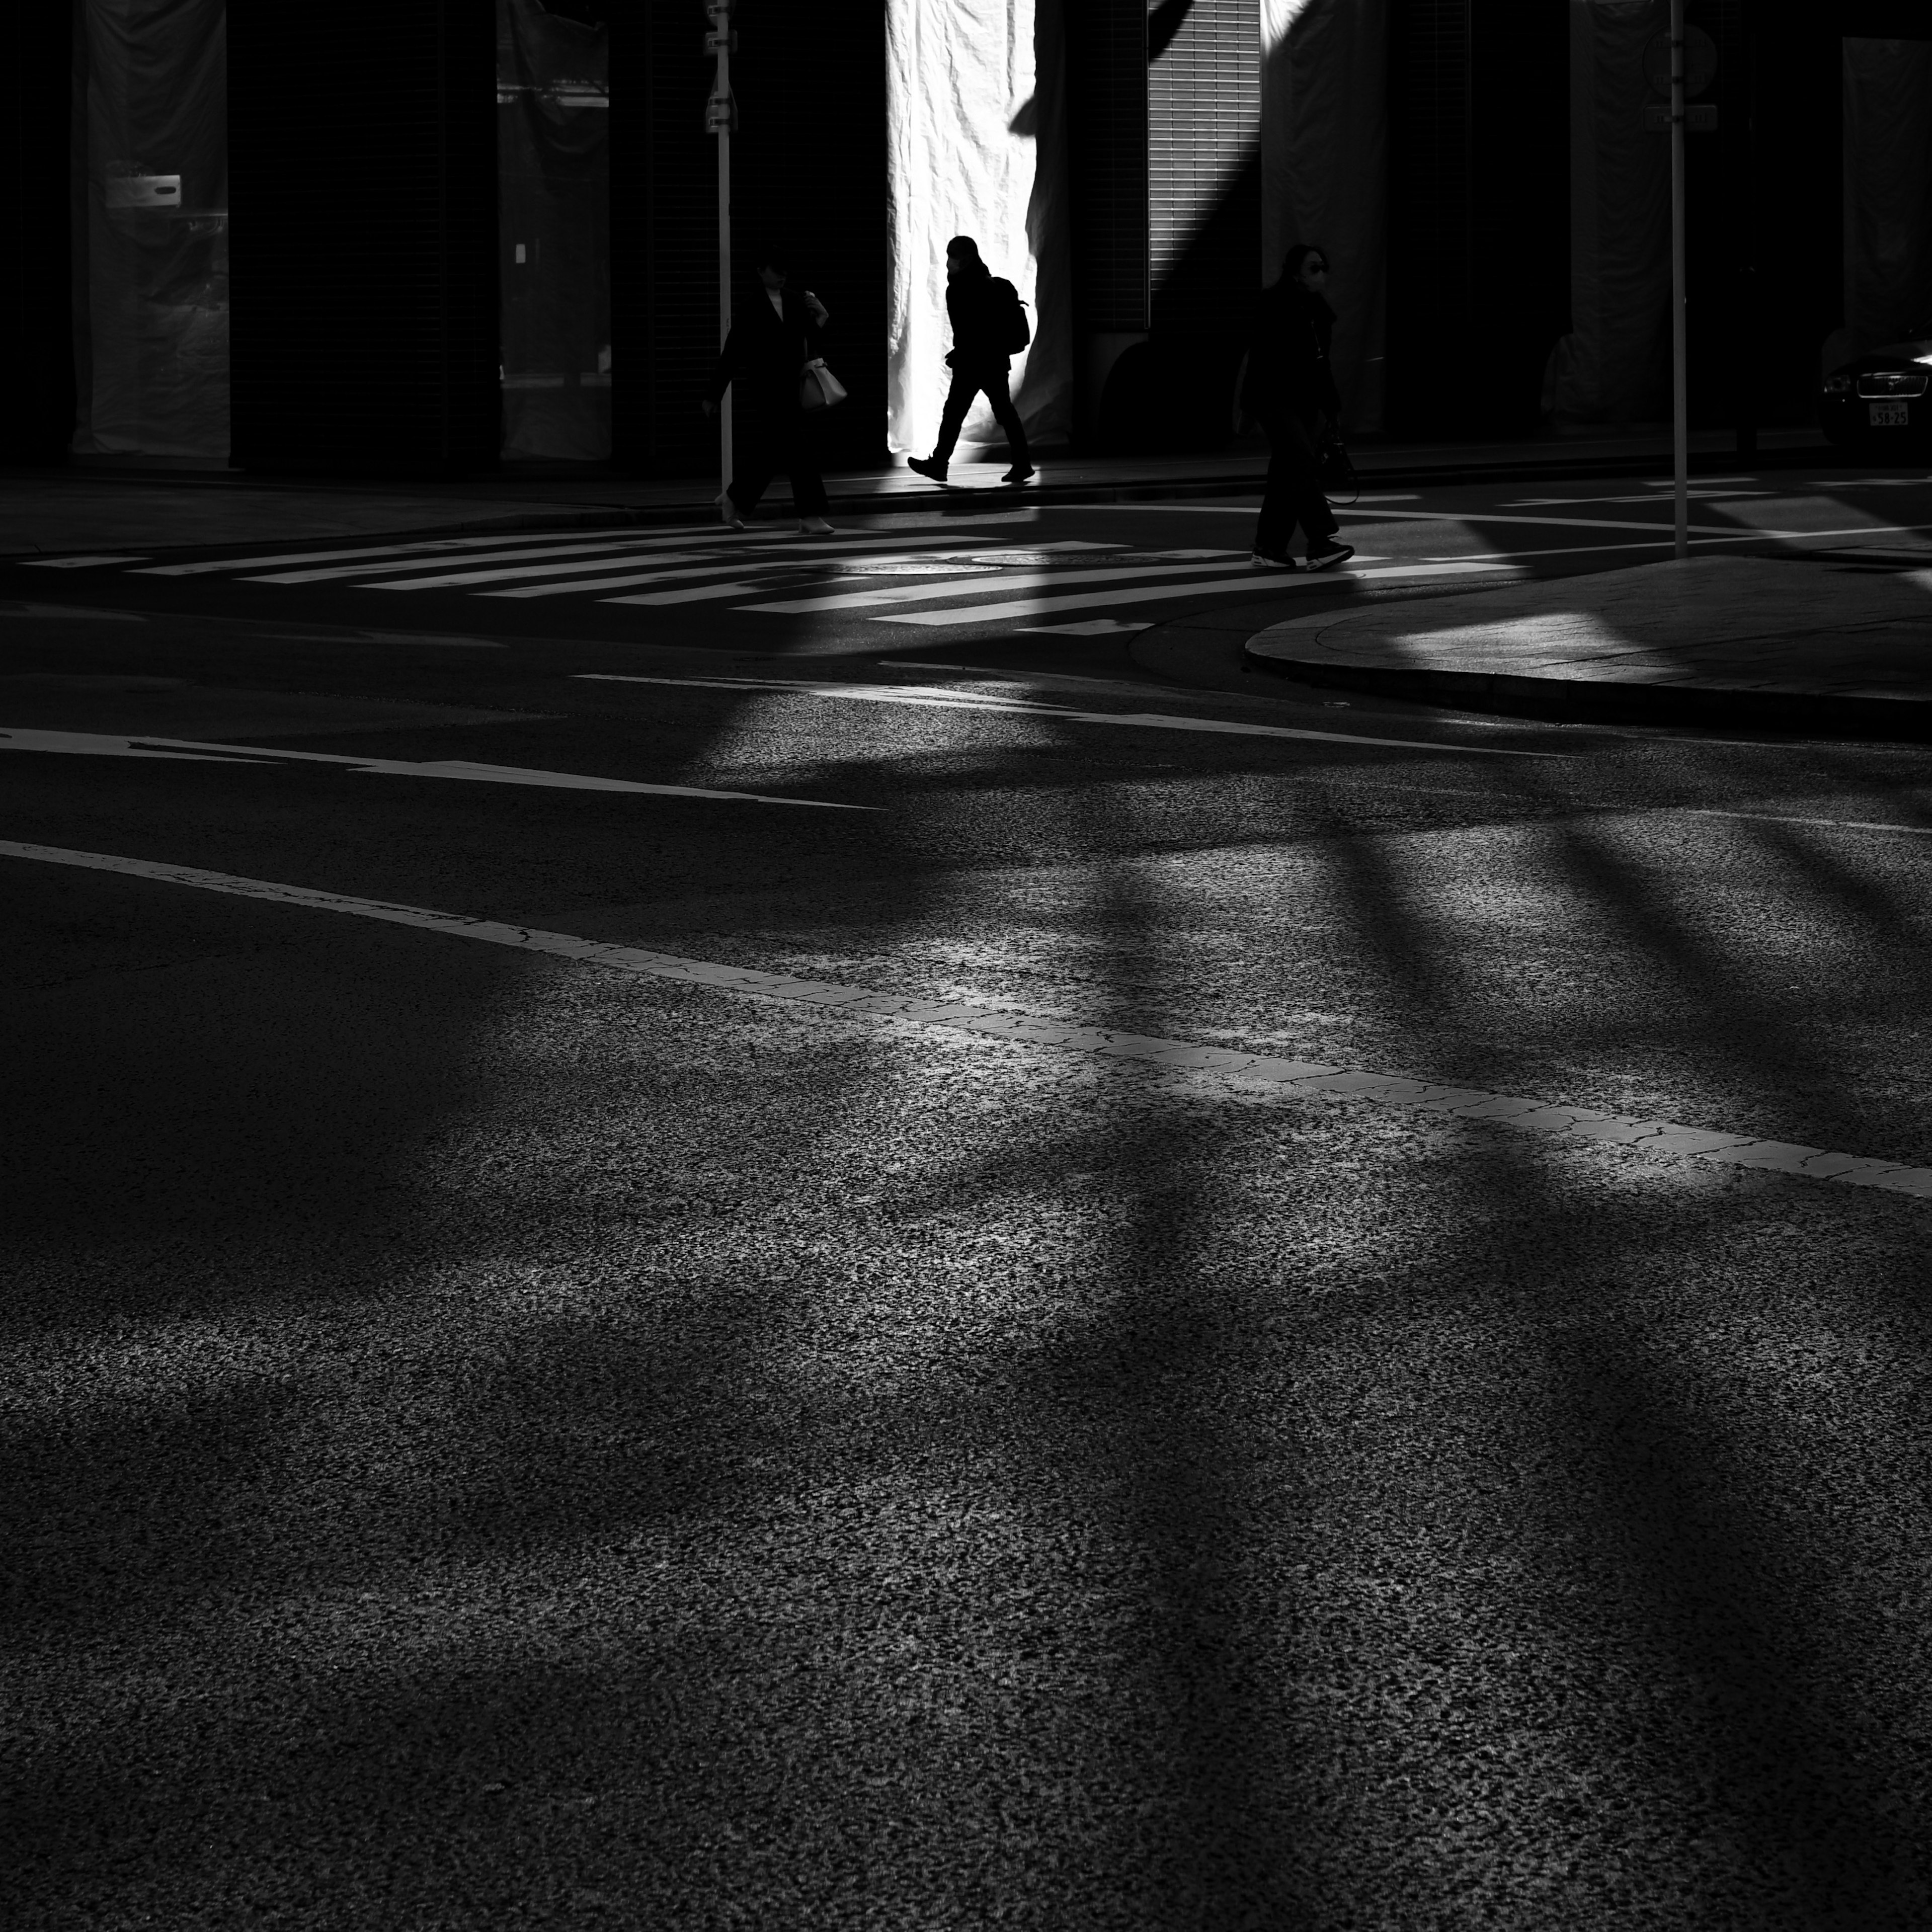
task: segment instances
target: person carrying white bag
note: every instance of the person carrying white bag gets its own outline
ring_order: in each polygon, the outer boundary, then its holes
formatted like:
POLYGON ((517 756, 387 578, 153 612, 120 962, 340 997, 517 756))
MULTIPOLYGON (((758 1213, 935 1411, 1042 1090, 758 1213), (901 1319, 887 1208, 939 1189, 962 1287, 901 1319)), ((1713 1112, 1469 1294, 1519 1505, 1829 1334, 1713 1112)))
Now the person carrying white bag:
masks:
POLYGON ((733 476, 720 501, 721 518, 728 527, 743 530, 779 470, 789 476, 802 534, 832 534, 826 513, 829 502, 814 445, 813 420, 846 396, 818 353, 820 337, 830 324, 830 316, 814 292, 789 289, 789 261, 783 250, 766 247, 758 256, 758 296, 738 306, 703 407, 707 418, 713 415, 728 387, 735 386, 733 476))

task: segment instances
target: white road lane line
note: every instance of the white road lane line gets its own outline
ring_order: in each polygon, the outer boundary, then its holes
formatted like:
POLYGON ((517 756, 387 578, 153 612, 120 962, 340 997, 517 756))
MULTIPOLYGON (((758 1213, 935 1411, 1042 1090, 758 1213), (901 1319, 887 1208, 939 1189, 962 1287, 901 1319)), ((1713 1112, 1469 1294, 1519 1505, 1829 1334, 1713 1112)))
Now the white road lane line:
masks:
POLYGON ((884 685, 832 683, 801 680, 707 679, 608 673, 572 674, 573 680, 719 690, 746 694, 770 691, 835 700, 1014 715, 1058 722, 1376 746, 1456 754, 1562 758, 1573 754, 1361 735, 1144 712, 1093 712, 978 692, 884 685))
POLYGON ((294 764, 325 764, 360 773, 462 781, 553 789, 663 796, 852 811, 877 811, 884 808, 693 787, 650 783, 458 760, 410 761, 147 736, 0 728, 0 752, 147 759, 186 759, 268 771, 294 764))
MULTIPOLYGON (((466 564, 494 565, 561 556, 594 557, 604 564, 612 565, 662 554, 659 547, 621 538, 539 548, 500 548, 464 560, 466 564)), ((243 575, 238 580, 244 582, 298 584, 394 575, 422 569, 437 560, 419 556, 383 563, 333 566, 324 568, 243 575)), ((696 554, 687 538, 681 554, 696 554)))
MULTIPOLYGON (((326 551, 309 550, 266 556, 254 555, 152 567, 130 574, 191 575, 362 558, 418 556, 428 562, 437 554, 500 548, 508 544, 558 544, 582 540, 593 533, 579 528, 550 533, 501 532, 492 536, 423 539, 326 551)), ((646 534, 616 530, 607 533, 614 542, 634 536, 640 544, 689 543, 693 536, 719 528, 716 524, 646 534)))
POLYGON ((1688 807, 1662 808, 1666 811, 1675 809, 1691 814, 1729 819, 1826 827, 1835 830, 1899 834, 1918 836, 1932 836, 1932 826, 1914 826, 1882 821, 1851 821, 1816 817, 1688 807))
POLYGON ((1148 1036, 977 1001, 945 1000, 758 971, 540 929, 162 862, 0 840, 0 856, 116 874, 294 908, 352 916, 743 997, 815 1008, 888 1024, 963 1032, 1009 1043, 1146 1064, 1156 1070, 1307 1096, 1340 1095, 1399 1108, 1495 1124, 1519 1132, 1625 1145, 1648 1154, 1681 1156, 1932 1198, 1932 1168, 1658 1120, 1645 1119, 1450 1084, 1298 1061, 1148 1036))
MULTIPOLYGON (((932 611, 880 614, 872 621, 938 627, 1046 615, 1066 610, 1167 601, 1181 597, 1245 592, 1256 597, 1305 591, 1344 581, 1373 584, 1380 581, 1475 574, 1514 578, 1526 574, 1516 566, 1460 561, 1396 566, 1368 570, 1337 569, 1323 573, 1288 574, 1256 571, 1245 575, 1168 586, 1144 584, 1132 590, 1030 598, 1006 602, 958 605, 932 611)), ((740 607, 749 610, 788 610, 799 606, 753 604, 740 607)), ((1088 578, 1102 578, 1110 572, 1082 573, 1088 578)), ((1065 584, 1063 576, 1046 580, 1065 584)))
POLYGON ((147 616, 130 612, 58 604, 22 603, 0 607, 0 616, 59 620, 64 620, 146 624, 150 621, 147 616))

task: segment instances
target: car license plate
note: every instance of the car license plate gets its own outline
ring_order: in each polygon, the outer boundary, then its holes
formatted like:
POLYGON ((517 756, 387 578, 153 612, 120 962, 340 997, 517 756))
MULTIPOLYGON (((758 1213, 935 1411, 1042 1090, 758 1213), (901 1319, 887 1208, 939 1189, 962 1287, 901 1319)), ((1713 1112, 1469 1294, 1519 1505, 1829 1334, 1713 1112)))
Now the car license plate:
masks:
POLYGON ((1870 426, 1874 427, 1909 427, 1909 405, 1903 400, 1871 401, 1868 404, 1870 426))

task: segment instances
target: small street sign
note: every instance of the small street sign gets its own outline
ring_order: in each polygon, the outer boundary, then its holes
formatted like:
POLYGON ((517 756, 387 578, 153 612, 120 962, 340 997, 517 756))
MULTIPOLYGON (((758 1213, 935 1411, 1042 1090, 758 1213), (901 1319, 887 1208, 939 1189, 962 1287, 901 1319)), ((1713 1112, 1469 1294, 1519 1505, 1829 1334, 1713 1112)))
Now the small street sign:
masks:
MULTIPOLYGON (((1719 110, 1716 104, 1690 104, 1685 109, 1686 132, 1716 131, 1719 125, 1719 110)), ((1670 127, 1670 110, 1667 105, 1646 103, 1642 110, 1644 128, 1647 130, 1669 133, 1670 127)))
MULTIPOLYGON (((1703 93, 1716 75, 1719 64, 1718 49, 1709 34, 1695 26, 1687 27, 1684 32, 1684 92, 1687 99, 1703 93)), ((1671 50, 1668 32, 1655 34, 1646 45, 1643 58, 1645 75, 1654 92, 1667 101, 1671 91, 1671 50)))

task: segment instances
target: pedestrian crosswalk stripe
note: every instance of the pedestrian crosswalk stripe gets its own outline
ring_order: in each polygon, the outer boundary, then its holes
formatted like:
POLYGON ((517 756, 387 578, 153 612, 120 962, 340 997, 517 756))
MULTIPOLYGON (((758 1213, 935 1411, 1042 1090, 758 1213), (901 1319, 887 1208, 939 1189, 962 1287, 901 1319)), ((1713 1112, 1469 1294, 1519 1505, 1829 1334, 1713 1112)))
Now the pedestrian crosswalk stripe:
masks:
MULTIPOLYGON (((604 570, 626 560, 625 556, 606 554, 537 566, 529 564, 493 564, 491 568, 392 579, 365 584, 360 587, 389 590, 455 588, 520 578, 580 578, 604 570)), ((701 562, 713 572, 718 567, 706 551, 686 550, 653 554, 648 558, 653 567, 701 562)), ((579 587, 573 583, 560 586, 566 590, 579 587)))
MULTIPOLYGON (((439 553, 498 548, 510 544, 561 544, 586 538, 592 533, 580 528, 550 533, 500 532, 492 536, 423 539, 326 551, 308 550, 264 556, 256 555, 152 566, 128 574, 184 576, 362 558, 421 555, 426 560, 439 553)), ((673 532, 660 531, 650 536, 628 532, 640 544, 688 543, 692 536, 717 529, 716 524, 689 526, 673 532)), ((626 532, 608 532, 613 541, 624 541, 626 532)), ((120 560, 102 559, 96 560, 108 563, 120 560)))
MULTIPOLYGON (((1316 574, 1252 572, 1245 575, 1166 586, 1143 585, 1131 590, 1088 592, 1084 591, 999 602, 957 605, 927 612, 881 614, 874 621, 931 626, 952 626, 1055 614, 1061 611, 1187 597, 1244 592, 1258 597, 1351 581, 1366 583, 1479 572, 1508 577, 1524 574, 1514 567, 1480 562, 1404 566, 1366 571, 1336 571, 1316 574)), ((755 605, 747 608, 790 608, 755 605)), ((1046 580, 1064 584, 1063 577, 1046 580)), ((1097 578, 1108 573, 1088 573, 1097 578)))
POLYGON ((754 595, 760 586, 742 581, 730 581, 676 591, 647 593, 600 600, 611 604, 655 606, 665 606, 724 599, 754 595))
MULTIPOLYGON (((468 562, 507 562, 559 556, 603 555, 614 562, 623 555, 650 554, 658 547, 634 538, 616 538, 568 545, 503 549, 464 560, 468 562)), ((419 571, 436 561, 432 557, 414 556, 379 564, 362 563, 242 577, 244 581, 293 584, 352 579, 419 571)))
MULTIPOLYGON (((958 594, 958 584, 918 584, 771 602, 745 607, 770 614, 792 614, 862 609, 905 603, 932 601, 958 594)), ((1209 573, 1227 568, 1223 562, 1188 564, 1161 563, 1080 570, 1082 581, 1108 582, 1209 573)), ((986 586, 988 590, 1025 590, 1068 582, 1069 573, 1059 572, 1018 572, 986 586)))
MULTIPOLYGON (((472 593, 506 598, 524 598, 620 589, 706 577, 738 576, 754 573, 775 574, 819 567, 829 560, 808 556, 802 564, 795 553, 765 558, 753 556, 748 562, 742 552, 735 550, 698 568, 642 573, 472 593)), ((662 597, 653 596, 604 598, 604 602, 649 604, 698 601, 757 593, 758 585, 734 580, 719 584, 707 590, 662 597)), ((858 571, 868 563, 902 561, 898 557, 861 556, 848 551, 836 560, 846 568, 858 571)), ((962 550, 959 574, 965 575, 969 553, 962 550)), ((383 584, 370 588, 398 587, 383 584)))

